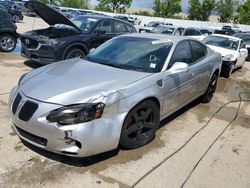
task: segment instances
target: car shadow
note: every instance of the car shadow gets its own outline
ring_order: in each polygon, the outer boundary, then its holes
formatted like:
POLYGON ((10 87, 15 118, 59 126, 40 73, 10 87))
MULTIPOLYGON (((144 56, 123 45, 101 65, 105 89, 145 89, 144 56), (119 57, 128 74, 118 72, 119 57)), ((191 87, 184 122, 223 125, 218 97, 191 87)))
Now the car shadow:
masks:
MULTIPOLYGON (((128 150, 120 147, 119 145, 117 149, 89 157, 80 158, 76 158, 62 155, 47 151, 37 147, 23 140, 22 139, 22 143, 27 147, 33 151, 45 157, 58 162, 69 165, 79 167, 86 167, 106 160, 116 156, 119 154, 120 150, 128 150)), ((178 111, 169 116, 160 122, 160 124, 159 129, 166 125, 170 122, 190 109, 193 108, 199 104, 200 104, 199 100, 195 100, 189 104, 178 111)))
POLYGON ((34 69, 44 66, 40 64, 33 60, 26 60, 25 62, 24 60, 24 64, 29 67, 34 69))

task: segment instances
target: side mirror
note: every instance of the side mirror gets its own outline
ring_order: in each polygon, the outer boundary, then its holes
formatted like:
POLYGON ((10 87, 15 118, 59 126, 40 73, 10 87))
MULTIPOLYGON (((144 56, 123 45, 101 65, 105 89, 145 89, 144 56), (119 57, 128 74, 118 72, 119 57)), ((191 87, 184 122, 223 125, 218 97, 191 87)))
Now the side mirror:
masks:
POLYGON ((95 29, 95 34, 98 36, 102 36, 106 34, 106 31, 102 29, 97 29, 96 31, 95 29))
POLYGON ((173 65, 169 70, 170 74, 174 74, 188 72, 189 70, 189 65, 187 63, 181 62, 177 62, 173 64, 173 65))
POLYGON ((91 48, 93 49, 90 49, 89 53, 91 54, 91 53, 95 51, 95 48, 91 48))

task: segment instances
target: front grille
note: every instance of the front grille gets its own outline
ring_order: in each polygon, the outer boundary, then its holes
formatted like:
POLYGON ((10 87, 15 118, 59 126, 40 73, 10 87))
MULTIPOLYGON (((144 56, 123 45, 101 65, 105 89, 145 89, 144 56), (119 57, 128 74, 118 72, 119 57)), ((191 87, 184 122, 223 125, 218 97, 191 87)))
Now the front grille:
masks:
POLYGON ((12 110, 13 114, 15 114, 18 106, 22 98, 20 94, 18 92, 18 94, 15 99, 12 106, 12 110))
POLYGON ((47 139, 34 135, 26 131, 25 131, 22 129, 16 126, 15 127, 16 129, 20 135, 26 138, 31 141, 43 146, 46 146, 47 144, 47 139))
POLYGON ((24 48, 31 49, 36 49, 37 48, 39 43, 36 41, 36 40, 24 37, 20 37, 21 42, 24 48))
POLYGON ((19 114, 19 119, 23 120, 24 121, 28 121, 32 116, 34 114, 38 107, 38 104, 34 103, 30 101, 27 101, 22 107, 19 114))

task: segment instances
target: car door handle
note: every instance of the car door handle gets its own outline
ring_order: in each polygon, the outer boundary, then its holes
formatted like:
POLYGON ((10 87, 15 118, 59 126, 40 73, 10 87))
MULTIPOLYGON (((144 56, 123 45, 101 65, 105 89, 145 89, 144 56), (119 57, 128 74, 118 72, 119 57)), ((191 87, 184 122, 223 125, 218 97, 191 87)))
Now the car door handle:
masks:
POLYGON ((194 76, 195 74, 194 73, 190 73, 190 76, 194 76))

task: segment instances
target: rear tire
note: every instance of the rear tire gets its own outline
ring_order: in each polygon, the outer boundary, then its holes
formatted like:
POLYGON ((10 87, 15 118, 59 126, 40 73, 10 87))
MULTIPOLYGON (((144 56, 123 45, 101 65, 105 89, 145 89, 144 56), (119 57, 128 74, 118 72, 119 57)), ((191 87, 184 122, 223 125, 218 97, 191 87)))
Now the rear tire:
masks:
POLYGON ((210 80, 208 87, 205 93, 201 98, 201 102, 204 103, 209 103, 212 99, 216 90, 217 84, 218 76, 217 74, 213 74, 213 75, 210 80))
POLYGON ((0 35, 0 51, 6 52, 10 52, 14 50, 16 47, 16 38, 14 36, 7 34, 2 34, 4 35, 0 35))
POLYGON ((85 57, 86 53, 85 55, 84 51, 79 48, 72 48, 68 50, 66 54, 65 59, 70 59, 80 57, 85 57))
POLYGON ((154 139, 155 133, 159 126, 160 118, 159 108, 157 104, 155 102, 148 100, 149 101, 144 101, 135 106, 128 114, 124 121, 121 133, 120 141, 120 145, 128 149, 133 149, 138 148, 149 143, 150 142, 154 139))

